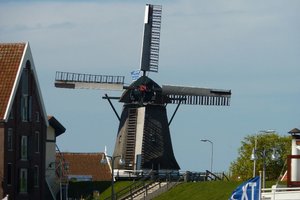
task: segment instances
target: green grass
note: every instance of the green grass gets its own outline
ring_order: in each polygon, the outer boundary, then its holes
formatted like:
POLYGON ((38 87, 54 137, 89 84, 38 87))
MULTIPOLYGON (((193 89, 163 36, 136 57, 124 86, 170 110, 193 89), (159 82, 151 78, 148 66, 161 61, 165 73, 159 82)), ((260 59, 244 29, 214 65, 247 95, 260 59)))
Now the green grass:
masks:
MULTIPOLYGON (((114 184, 114 188, 115 192, 117 192, 122 189, 132 184, 134 182, 130 181, 118 181, 114 184)), ((100 199, 98 200, 102 200, 111 196, 111 187, 108 188, 100 195, 100 199)))
POLYGON ((154 199, 157 200, 166 200, 173 199, 171 200, 181 199, 179 200, 185 199, 194 200, 192 199, 199 200, 223 200, 221 199, 227 200, 230 196, 232 192, 241 182, 235 182, 215 181, 211 181, 209 182, 195 182, 183 183, 179 185, 178 185, 169 191, 163 194, 156 198, 154 199))
MULTIPOLYGON (((157 200, 170 200, 170 199, 174 200, 178 199, 182 200, 186 199, 191 200, 227 200, 235 189, 243 182, 211 181, 206 182, 187 182, 189 183, 184 182, 178 185, 167 192, 154 199, 157 200)), ((115 190, 116 192, 132 184, 132 181, 120 181, 115 183, 115 190)), ((110 197, 111 193, 111 187, 108 187, 100 196, 100 200, 110 197)), ((276 182, 272 181, 267 181, 266 186, 267 188, 272 186, 276 182)))
MULTIPOLYGON (((178 199, 182 200, 186 199, 191 200, 227 200, 235 189, 243 182, 238 182, 216 181, 210 181, 208 182, 193 182, 183 183, 178 185, 167 192, 163 194, 156 198, 154 199, 157 200, 170 200, 170 199, 174 200, 178 199)), ((267 181, 266 183, 266 187, 270 187, 276 182, 272 181, 267 181)))
MULTIPOLYGON (((196 182, 182 183, 177 186, 169 191, 154 199, 156 200, 185 199, 191 199, 191 200, 195 199, 200 200, 217 200, 228 199, 232 192, 241 182, 232 182, 214 181, 209 182, 196 182)), ((130 181, 120 181, 115 183, 115 191, 120 190, 133 183, 130 181)), ((108 187, 100 196, 100 200, 110 197, 111 193, 111 187, 108 187)))

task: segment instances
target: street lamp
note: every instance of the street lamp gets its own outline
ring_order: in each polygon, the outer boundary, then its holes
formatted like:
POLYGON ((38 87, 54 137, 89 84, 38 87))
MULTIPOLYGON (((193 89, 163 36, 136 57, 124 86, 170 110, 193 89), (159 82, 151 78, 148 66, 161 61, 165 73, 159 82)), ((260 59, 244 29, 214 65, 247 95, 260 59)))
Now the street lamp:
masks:
MULTIPOLYGON (((252 151, 255 151, 257 147, 257 135, 260 133, 273 133, 276 131, 272 129, 267 129, 269 130, 263 130, 257 131, 259 132, 255 134, 255 139, 254 150, 252 151)), ((254 161, 253 164, 253 179, 256 175, 256 159, 252 158, 250 159, 254 161)), ((252 155, 256 156, 254 152, 252 152, 252 155)))
POLYGON ((211 169, 210 170, 212 174, 213 166, 213 142, 207 139, 203 139, 200 141, 205 142, 209 142, 211 145, 211 169))
POLYGON ((263 183, 262 188, 265 188, 265 179, 266 165, 266 161, 267 153, 272 151, 271 158, 272 161, 277 161, 279 158, 280 157, 276 149, 277 148, 273 148, 269 150, 266 150, 265 148, 261 151, 259 151, 255 149, 252 150, 252 153, 250 159, 254 161, 256 161, 258 159, 258 155, 257 157, 256 152, 260 153, 263 160, 263 183))
POLYGON ((104 156, 104 153, 100 162, 102 164, 107 164, 107 159, 105 157, 107 157, 111 159, 111 199, 114 200, 115 200, 114 183, 114 162, 116 158, 121 158, 119 159, 119 163, 121 166, 125 165, 125 162, 122 155, 120 156, 110 156, 106 155, 104 156))

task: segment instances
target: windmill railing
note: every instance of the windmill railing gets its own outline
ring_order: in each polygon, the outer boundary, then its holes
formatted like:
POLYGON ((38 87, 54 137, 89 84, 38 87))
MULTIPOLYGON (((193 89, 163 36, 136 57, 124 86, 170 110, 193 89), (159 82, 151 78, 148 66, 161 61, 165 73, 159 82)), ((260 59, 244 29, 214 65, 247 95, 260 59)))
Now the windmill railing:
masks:
POLYGON ((123 76, 102 75, 84 74, 78 73, 64 72, 56 71, 55 81, 68 82, 76 82, 95 83, 101 83, 120 84, 124 84, 124 81, 125 77, 123 76))

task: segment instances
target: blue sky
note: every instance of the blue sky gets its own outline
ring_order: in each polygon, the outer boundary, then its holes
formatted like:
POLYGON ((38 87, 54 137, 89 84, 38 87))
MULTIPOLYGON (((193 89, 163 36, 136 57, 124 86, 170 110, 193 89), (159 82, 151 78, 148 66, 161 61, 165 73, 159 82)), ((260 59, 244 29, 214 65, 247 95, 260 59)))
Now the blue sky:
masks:
MULTIPOLYGON (((220 0, 206 1, 202 0, 152 1, 116 1, 27 1, 0 1, 0 42, 29 41, 39 79, 46 108, 49 115, 53 115, 66 127, 67 132, 58 138, 58 145, 62 151, 77 152, 96 152, 103 151, 106 144, 109 153, 112 153, 117 132, 118 122, 107 101, 101 99, 105 92, 112 96, 119 96, 119 92, 92 90, 74 90, 58 89, 54 87, 55 71, 67 71, 83 73, 121 75, 126 75, 126 82, 130 83, 130 72, 139 68, 139 62, 143 27, 144 9, 145 3, 161 4, 163 9, 159 69, 159 73, 151 73, 150 77, 160 84, 184 85, 232 90, 231 107, 181 106, 170 127, 174 152, 182 170, 203 171, 210 168, 210 144, 199 141, 203 139, 208 139, 214 142, 214 171, 228 171, 229 164, 236 158, 241 141, 247 134, 254 134, 258 131, 272 129, 283 135, 293 128, 300 126, 299 120, 300 112, 298 108, 300 93, 299 87, 300 57, 300 28, 299 24, 300 14, 300 0, 279 0, 253 1, 236 0, 224 1, 220 0)), ((175 109, 175 105, 168 105, 169 117, 175 109)), ((121 104, 114 102, 117 110, 121 113, 121 104)))

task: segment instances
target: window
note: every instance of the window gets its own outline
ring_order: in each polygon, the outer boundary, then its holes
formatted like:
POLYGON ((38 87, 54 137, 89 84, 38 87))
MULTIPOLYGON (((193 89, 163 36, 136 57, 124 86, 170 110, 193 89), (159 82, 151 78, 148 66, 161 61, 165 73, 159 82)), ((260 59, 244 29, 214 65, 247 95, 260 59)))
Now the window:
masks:
POLYGON ((40 122, 40 116, 39 112, 36 112, 36 122, 40 122))
POLYGON ((7 185, 11 185, 12 183, 12 163, 8 163, 7 166, 7 185))
POLYGON ((39 166, 35 165, 37 166, 34 166, 34 187, 39 187, 39 166))
POLYGON ((21 159, 23 160, 27 160, 27 155, 28 157, 27 152, 28 154, 27 143, 27 136, 22 136, 21 139, 21 159))
POLYGON ((13 149, 13 129, 11 128, 8 129, 7 140, 7 147, 8 151, 12 151, 13 149))
POLYGON ((19 181, 20 179, 19 185, 20 183, 19 187, 20 187, 19 189, 20 193, 27 193, 27 169, 25 168, 21 168, 20 170, 20 174, 19 181))
POLYGON ((35 134, 35 152, 37 153, 41 152, 39 150, 39 145, 40 147, 39 142, 40 144, 39 140, 40 136, 39 131, 36 131, 35 134))
POLYGON ((30 66, 30 62, 28 61, 27 60, 26 67, 23 71, 22 74, 22 94, 27 94, 28 96, 29 92, 29 78, 30 66))
POLYGON ((9 119, 14 119, 14 114, 13 109, 12 109, 9 116, 9 119))
POLYGON ((31 65, 29 61, 27 61, 26 64, 26 68, 23 70, 22 75, 21 81, 22 85, 22 89, 21 106, 21 113, 22 121, 30 121, 31 119, 31 104, 32 99, 30 95, 29 96, 30 71, 31 65))
POLYGON ((21 100, 21 113, 22 121, 31 121, 31 114, 32 104, 32 100, 31 96, 26 95, 28 94, 23 94, 21 100))

